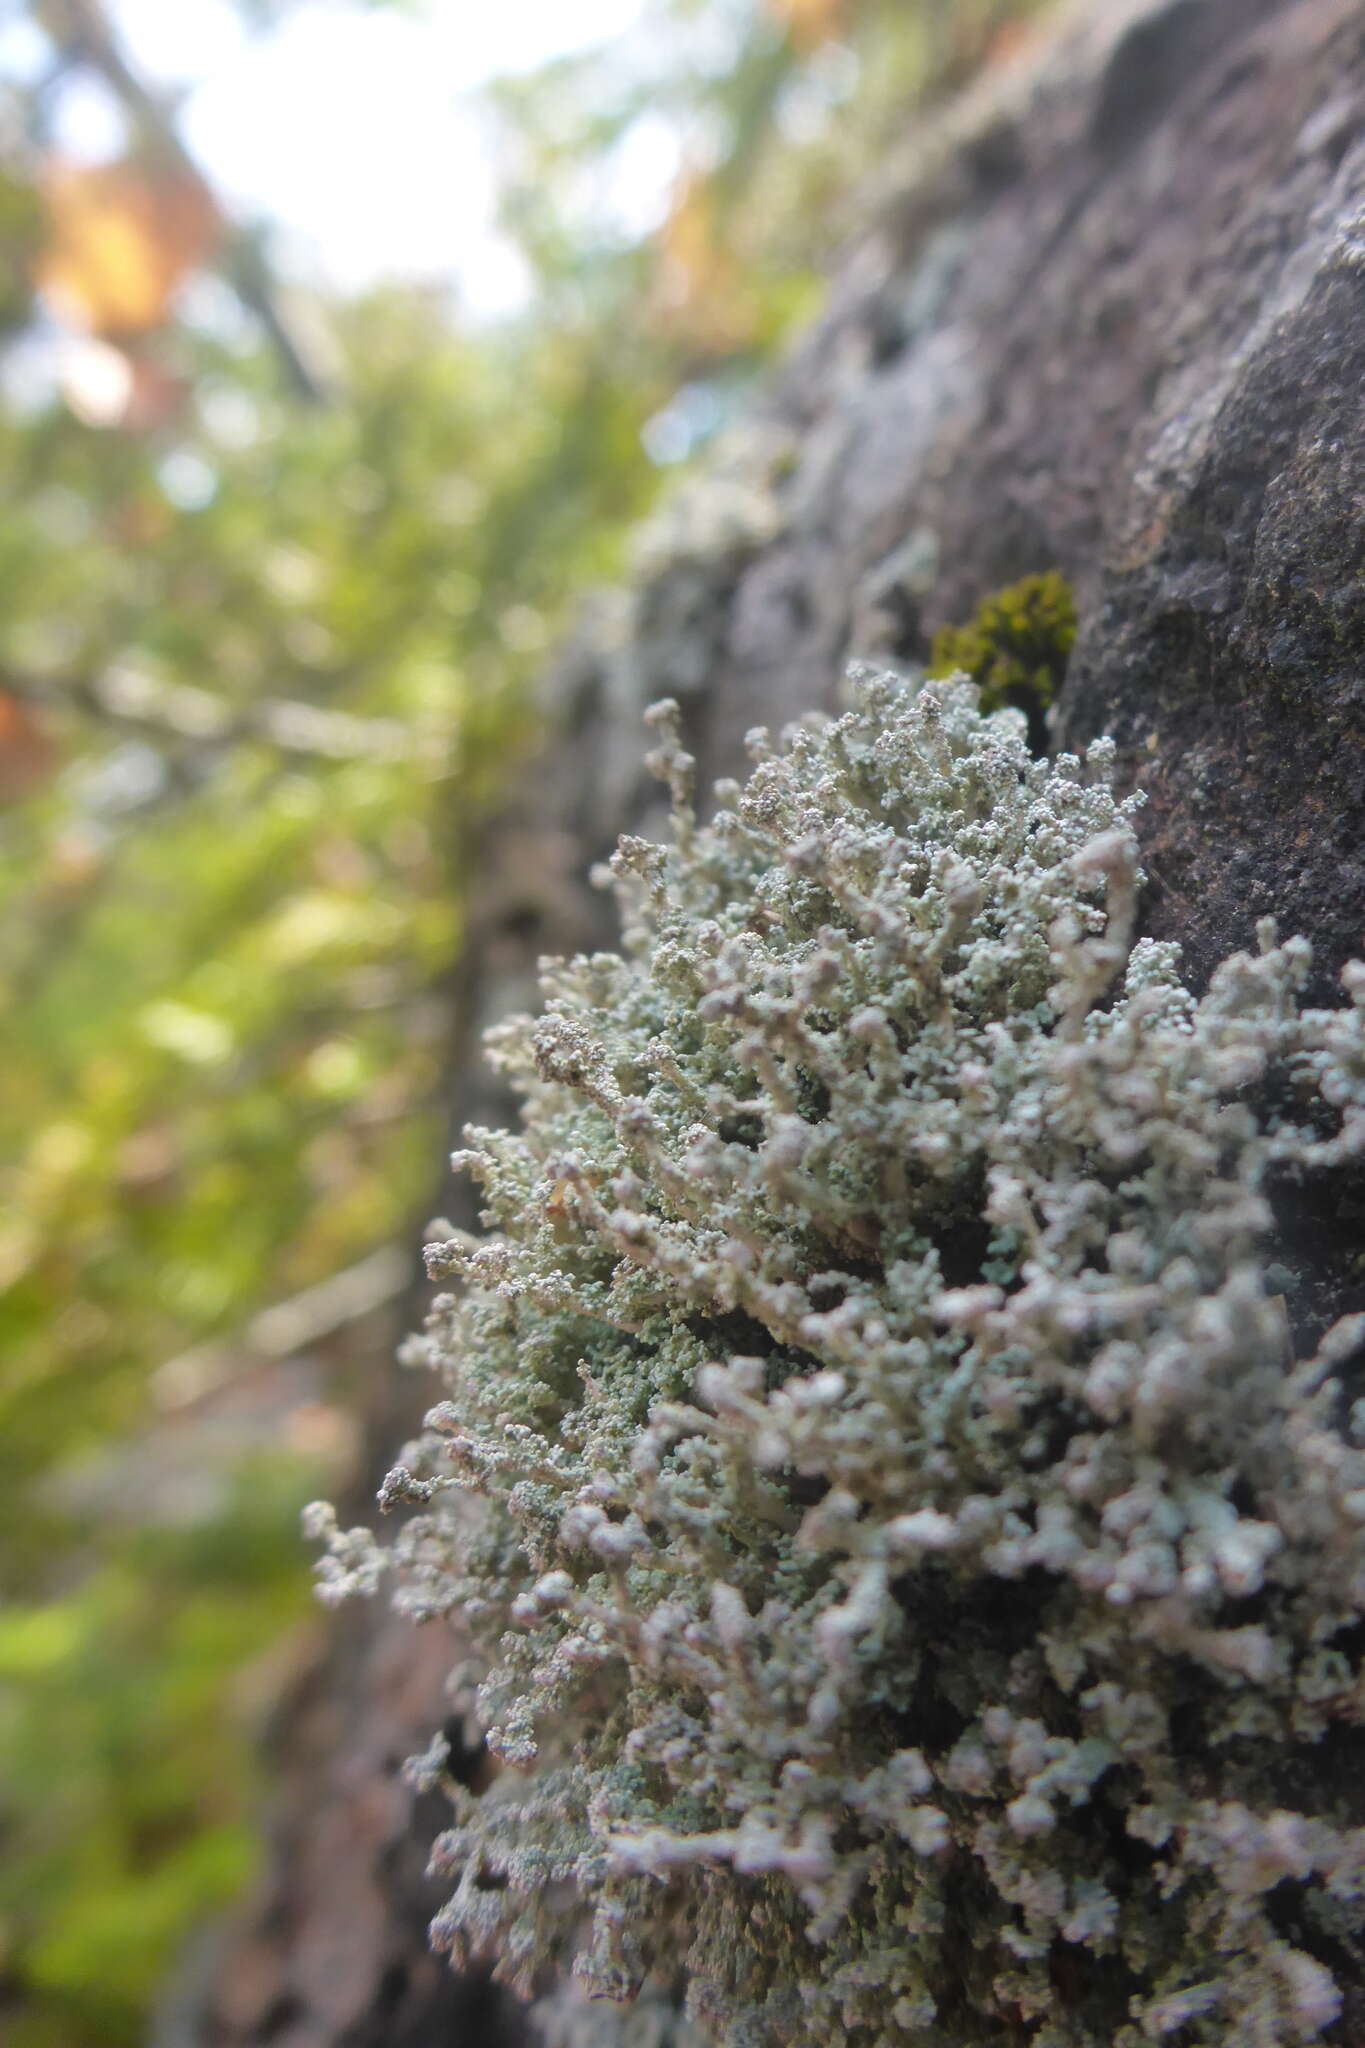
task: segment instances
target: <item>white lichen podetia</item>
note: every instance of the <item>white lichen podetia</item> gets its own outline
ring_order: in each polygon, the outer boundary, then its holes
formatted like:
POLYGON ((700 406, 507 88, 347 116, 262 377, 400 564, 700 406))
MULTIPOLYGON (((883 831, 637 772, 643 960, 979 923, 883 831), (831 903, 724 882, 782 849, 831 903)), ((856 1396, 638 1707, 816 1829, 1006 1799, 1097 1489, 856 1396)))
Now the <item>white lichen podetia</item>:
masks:
MULTIPOLYGON (((570 1964, 591 1991, 616 1997, 685 1976, 690 2020, 724 2048, 1001 2048, 1284 2047, 1332 2033, 1365 1958, 1365 1315, 1306 1329, 1271 1208, 1365 1156, 1365 965, 1348 967, 1342 1008, 1300 1010, 1310 949, 1263 924, 1197 1001, 1180 982, 1175 947, 1132 937, 1140 873, 1131 813, 1109 790, 1112 742, 1049 762, 1030 757, 1019 713, 979 714, 973 687, 864 673, 846 715, 751 739, 756 768, 698 824, 674 706, 657 706, 655 767, 674 793, 673 844, 624 840, 610 867, 625 913, 622 952, 544 964, 544 1012, 493 1032, 491 1052, 525 1097, 520 1130, 469 1134, 490 1235, 430 1246, 432 1274, 458 1278, 408 1352, 445 1390, 382 1496, 418 1505, 388 1553, 314 1509, 327 1600, 392 1577, 402 1609, 456 1625, 455 1702, 505 1766, 480 1795, 449 1784, 456 1815, 433 1860, 455 1885, 433 1935, 459 1961, 488 1956, 524 1991, 570 1964)), ((414 1775, 445 1782, 439 1741, 414 1775)))

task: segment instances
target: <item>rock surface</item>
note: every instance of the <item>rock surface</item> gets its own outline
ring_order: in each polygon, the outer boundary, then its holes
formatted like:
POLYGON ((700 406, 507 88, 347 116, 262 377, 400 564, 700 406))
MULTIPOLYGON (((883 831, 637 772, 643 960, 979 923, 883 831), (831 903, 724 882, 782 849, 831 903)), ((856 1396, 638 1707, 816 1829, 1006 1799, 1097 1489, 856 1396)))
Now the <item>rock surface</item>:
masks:
MULTIPOLYGON (((648 825, 655 799, 640 777, 640 710, 652 697, 678 696, 706 777, 739 768, 744 730, 833 701, 848 657, 919 662, 937 626, 967 618, 984 595, 1033 571, 1058 569, 1075 585, 1081 633, 1053 719, 1059 746, 1114 732, 1124 778, 1145 787, 1146 930, 1182 940, 1195 979, 1271 912, 1316 943, 1319 995, 1365 939, 1365 21, 1357 0, 1118 0, 1079 8, 888 167, 821 320, 795 351, 742 441, 681 495, 649 537, 633 588, 595 608, 549 682, 554 733, 539 780, 486 852, 487 890, 468 964, 466 1020, 451 1086, 455 1125, 499 1112, 470 1048, 479 1023, 528 996, 533 957, 601 935, 601 910, 581 879, 622 828, 648 825)), ((498 1994, 444 1977, 425 1953, 422 1924, 439 1897, 419 1876, 434 1819, 414 1812, 398 1767, 439 1722, 448 1639, 415 1634, 378 1611, 350 1619, 284 1719, 272 1870, 264 1896, 168 2009, 156 2048, 494 2048, 516 2025, 498 1994)), ((1352 1237, 1324 1228, 1321 1298, 1339 1302, 1352 1237)), ((391 1394, 375 1421, 376 1471, 397 1439, 391 1394)))

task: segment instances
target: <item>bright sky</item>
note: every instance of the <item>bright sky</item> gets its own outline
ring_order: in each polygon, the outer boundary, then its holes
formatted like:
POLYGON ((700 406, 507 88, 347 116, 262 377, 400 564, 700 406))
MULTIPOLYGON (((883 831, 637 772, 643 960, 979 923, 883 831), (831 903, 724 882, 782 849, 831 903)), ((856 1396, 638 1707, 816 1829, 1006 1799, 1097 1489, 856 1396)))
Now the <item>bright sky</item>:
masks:
MULTIPOLYGON (((415 9, 368 11, 349 0, 303 0, 281 29, 266 37, 248 35, 231 0, 110 0, 110 12, 144 76, 184 89, 181 131, 215 186, 245 214, 269 216, 289 236, 292 263, 309 263, 331 282, 351 287, 392 275, 453 281, 474 310, 494 314, 518 303, 523 283, 517 259, 492 230, 490 173, 477 119, 466 96, 498 72, 527 68, 626 31, 642 16, 645 0, 427 0, 415 9)), ((98 90, 69 94, 61 125, 65 147, 96 158, 117 147, 117 124, 98 90)), ((671 168, 663 161, 637 166, 639 178, 666 191, 671 168)))

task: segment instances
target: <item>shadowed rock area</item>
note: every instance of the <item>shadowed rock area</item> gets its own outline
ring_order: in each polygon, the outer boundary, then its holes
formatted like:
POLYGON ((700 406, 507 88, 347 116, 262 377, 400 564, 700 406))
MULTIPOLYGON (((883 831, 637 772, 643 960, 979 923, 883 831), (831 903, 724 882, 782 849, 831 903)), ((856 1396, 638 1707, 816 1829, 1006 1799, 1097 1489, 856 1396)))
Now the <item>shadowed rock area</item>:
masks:
MULTIPOLYGON (((1365 940, 1365 25, 1358 0, 1121 0, 1075 10, 884 168, 820 320, 776 379, 745 434, 670 506, 643 545, 637 581, 594 606, 546 684, 552 730, 541 768, 490 842, 451 1073, 452 1127, 501 1111, 472 1050, 481 1024, 529 996, 534 956, 602 936, 601 910, 582 878, 620 830, 658 821, 654 788, 642 781, 640 709, 658 695, 678 696, 706 778, 741 767, 743 732, 834 701, 849 657, 920 663, 936 630, 1027 573, 1059 569, 1076 589, 1080 634, 1052 722, 1059 746, 1113 732, 1123 780, 1144 787, 1145 929, 1182 940, 1196 982, 1268 912, 1315 941, 1319 997, 1365 940)), ((167 2007, 156 2048, 493 2048, 516 2030, 501 1994, 446 1977, 424 1950, 424 1922, 441 1895, 420 1873, 437 1817, 415 1810, 398 1768, 440 1720, 450 1641, 437 1628, 420 1637, 378 1610, 344 1618, 328 1659, 281 1717, 271 1878, 248 1920, 200 1959, 167 2007)), ((1348 1307, 1344 1225, 1325 1220, 1315 1313, 1348 1307)), ((375 1479, 401 1433, 396 1403, 420 1414, 424 1390, 388 1385, 371 1420, 375 1479)), ((440 1201, 458 1223, 470 1220, 462 1187, 440 1201)), ((1348 2010, 1339 2039, 1357 2038, 1362 2015, 1348 2010)))

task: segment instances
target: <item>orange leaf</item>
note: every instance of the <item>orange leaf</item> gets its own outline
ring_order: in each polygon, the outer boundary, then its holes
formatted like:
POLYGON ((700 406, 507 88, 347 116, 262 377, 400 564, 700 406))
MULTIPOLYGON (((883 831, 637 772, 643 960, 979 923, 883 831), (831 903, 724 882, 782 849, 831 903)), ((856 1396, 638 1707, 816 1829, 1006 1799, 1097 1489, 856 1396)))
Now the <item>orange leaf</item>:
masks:
POLYGON ((76 324, 101 337, 127 337, 145 332, 163 323, 180 280, 214 249, 222 227, 211 197, 199 181, 173 168, 154 173, 128 160, 94 166, 55 162, 43 178, 48 240, 38 265, 38 284, 55 309, 76 324))
POLYGON ((742 269, 727 245, 717 216, 714 189, 705 174, 690 172, 682 177, 669 215, 659 233, 661 262, 652 311, 660 327, 708 357, 718 357, 747 344, 752 338, 755 314, 752 292, 746 290, 742 269))
POLYGON ((847 9, 846 0, 767 0, 768 7, 786 26, 794 44, 800 50, 812 50, 837 35, 844 25, 847 9))

